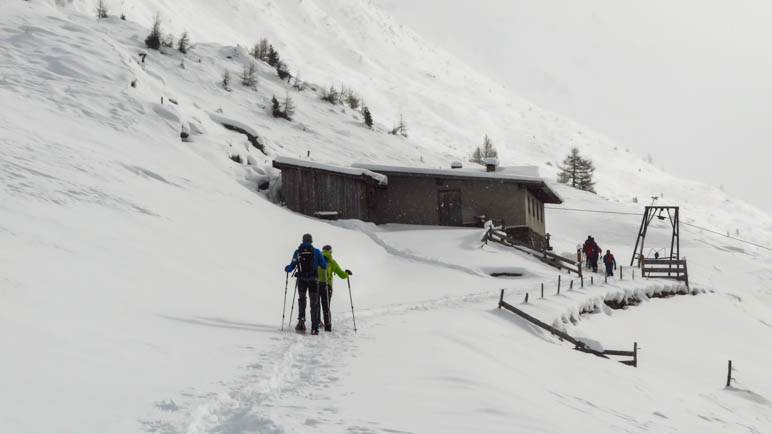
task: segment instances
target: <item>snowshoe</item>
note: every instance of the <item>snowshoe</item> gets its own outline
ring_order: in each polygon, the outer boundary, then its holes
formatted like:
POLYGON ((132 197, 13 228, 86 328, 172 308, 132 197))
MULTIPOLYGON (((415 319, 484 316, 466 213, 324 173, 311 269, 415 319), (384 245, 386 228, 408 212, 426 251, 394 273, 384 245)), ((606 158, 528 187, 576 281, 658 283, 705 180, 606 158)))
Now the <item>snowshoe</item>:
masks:
POLYGON ((327 332, 331 332, 332 330, 331 324, 325 324, 324 326, 324 330, 327 332))
POLYGON ((318 328, 313 328, 311 332, 312 335, 318 335, 319 333, 319 332, 318 328))
POLYGON ((295 328, 296 332, 303 333, 305 333, 307 329, 303 320, 299 320, 298 323, 295 328))

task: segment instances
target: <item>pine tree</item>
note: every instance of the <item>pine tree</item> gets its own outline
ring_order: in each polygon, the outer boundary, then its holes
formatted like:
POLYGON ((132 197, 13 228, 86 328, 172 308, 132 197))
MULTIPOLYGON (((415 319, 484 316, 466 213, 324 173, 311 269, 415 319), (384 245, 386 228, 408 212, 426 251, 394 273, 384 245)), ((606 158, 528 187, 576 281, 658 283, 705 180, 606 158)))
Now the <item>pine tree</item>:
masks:
POLYGON ((223 76, 221 84, 224 90, 229 91, 231 91, 230 85, 231 81, 231 76, 229 71, 225 69, 223 76))
POLYGON ((291 121, 293 116, 294 116, 296 107, 288 92, 285 94, 285 98, 283 102, 283 117, 289 121, 291 121))
POLYGON ((181 53, 186 54, 188 51, 190 47, 190 40, 187 31, 184 31, 181 36, 178 42, 178 49, 181 53))
POLYGON ((590 192, 595 193, 593 177, 595 168, 591 160, 580 156, 578 148, 572 148, 570 153, 564 160, 562 166, 558 165, 560 172, 558 175, 558 182, 565 184, 570 184, 574 188, 590 192))
POLYGON ((157 50, 160 49, 162 41, 161 40, 162 36, 161 23, 161 19, 160 14, 156 14, 154 18, 152 29, 150 34, 145 38, 145 43, 148 48, 157 50))
POLYGON ((497 152, 490 137, 486 134, 484 138, 484 143, 480 146, 476 147, 471 156, 469 161, 475 163, 483 165, 486 158, 497 158, 498 156, 497 152))
POLYGON ((406 123, 404 121, 402 114, 400 114, 400 117, 399 124, 393 128, 390 132, 390 134, 394 135, 399 134, 406 138, 408 137, 408 132, 406 123))
POLYGON ((269 44, 267 40, 268 39, 262 38, 259 42, 257 48, 257 56, 255 56, 261 60, 266 61, 267 59, 268 54, 270 45, 269 44))
POLYGON ((278 61, 276 68, 277 74, 281 80, 286 80, 291 79, 291 72, 290 74, 287 64, 282 61, 278 61))
POLYGON ((322 97, 322 99, 334 105, 338 104, 339 98, 339 94, 334 85, 332 86, 331 86, 329 91, 325 91, 322 97))
POLYGON ((278 52, 274 49, 272 45, 270 45, 267 52, 266 59, 267 63, 271 66, 276 67, 281 60, 278 52))
POLYGON ((252 89, 257 89, 257 83, 256 72, 257 72, 255 64, 250 61, 249 65, 244 65, 242 73, 241 81, 243 86, 248 87, 252 89))
POLYGON ((359 97, 353 90, 349 89, 348 94, 346 100, 347 104, 353 109, 358 109, 360 105, 360 99, 359 97))
POLYGON ((272 116, 275 118, 283 117, 280 104, 274 94, 271 101, 272 105, 272 116))
POLYGON ((98 5, 96 11, 98 20, 99 19, 108 18, 108 14, 109 12, 104 0, 99 0, 98 5))
POLYGON ((370 111, 368 107, 364 106, 362 111, 364 118, 364 122, 367 127, 372 129, 373 125, 373 119, 370 111))

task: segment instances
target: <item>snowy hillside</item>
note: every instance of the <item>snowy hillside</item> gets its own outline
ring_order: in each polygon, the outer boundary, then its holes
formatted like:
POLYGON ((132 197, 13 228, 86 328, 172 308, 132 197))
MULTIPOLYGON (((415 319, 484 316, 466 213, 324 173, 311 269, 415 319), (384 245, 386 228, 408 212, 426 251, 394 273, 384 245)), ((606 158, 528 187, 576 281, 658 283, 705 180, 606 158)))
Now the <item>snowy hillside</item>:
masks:
MULTIPOLYGON (((539 165, 542 175, 554 180, 556 163, 576 144, 597 163, 598 197, 557 186, 566 208, 638 212, 651 195, 681 207, 683 221, 772 245, 771 217, 712 188, 666 174, 595 133, 531 105, 404 29, 365 0, 108 1, 113 17, 97 21, 93 12, 96 1, 33 0, 4 4, 0 26, 0 282, 0 341, 3 345, 0 432, 472 432, 766 432, 772 429, 772 381, 764 370, 772 361, 772 350, 763 346, 772 336, 772 258, 770 252, 684 226, 681 242, 698 295, 654 300, 629 310, 579 314, 584 308, 620 294, 653 294, 672 282, 616 281, 554 296, 558 271, 500 246, 480 246, 481 230, 372 225, 353 221, 328 223, 293 214, 267 199, 278 183, 269 161, 279 154, 347 165, 356 162, 447 167, 452 160, 463 160, 486 133, 494 139, 504 165, 539 165), (283 268, 304 232, 313 233, 317 244, 333 244, 338 262, 355 272, 350 284, 360 333, 353 334, 346 282, 336 282, 333 304, 335 332, 317 338, 279 331, 285 283, 283 268), (523 308, 575 334, 623 349, 637 340, 643 347, 639 369, 583 354, 495 308, 500 287, 513 303, 545 282, 552 294, 523 308), (308 86, 302 93, 280 80, 270 66, 252 59, 246 49, 266 36, 308 86), (187 28, 195 44, 190 53, 147 51, 143 42, 155 12, 162 13, 164 29, 178 35, 187 28), (374 113, 375 129, 367 129, 359 112, 320 100, 322 89, 343 84, 358 90, 374 113), (270 99, 292 96, 298 108, 292 123, 270 116, 270 99), (242 87, 238 76, 251 61, 259 68, 257 90, 242 87), (736 361, 736 389, 721 389, 728 358, 736 361), (387 134, 402 113, 409 126, 408 138, 387 134), (223 128, 223 122, 256 135, 266 154, 250 144, 245 135, 223 128), (489 274, 501 270, 522 273, 520 278, 498 280, 489 274), (226 69, 233 75, 232 92, 219 85, 226 69), (257 191, 268 180, 271 191, 257 191), (248 165, 230 160, 238 154, 248 165)), ((640 221, 637 216, 549 210, 546 223, 558 252, 571 252, 590 232, 626 266, 640 221)))

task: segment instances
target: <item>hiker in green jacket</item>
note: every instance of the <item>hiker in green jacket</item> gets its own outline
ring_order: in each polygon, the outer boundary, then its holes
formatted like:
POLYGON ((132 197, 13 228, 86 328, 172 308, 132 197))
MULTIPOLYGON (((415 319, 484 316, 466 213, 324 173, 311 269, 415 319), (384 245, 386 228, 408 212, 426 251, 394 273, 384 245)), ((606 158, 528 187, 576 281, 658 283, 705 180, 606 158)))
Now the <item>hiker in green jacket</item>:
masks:
POLYGON ((332 296, 332 291, 333 273, 337 274, 340 279, 345 279, 354 274, 349 270, 342 270, 336 261, 332 257, 332 249, 330 245, 325 245, 322 250, 322 253, 327 262, 327 269, 318 268, 318 285, 319 293, 323 315, 324 330, 328 332, 331 331, 330 301, 332 296))

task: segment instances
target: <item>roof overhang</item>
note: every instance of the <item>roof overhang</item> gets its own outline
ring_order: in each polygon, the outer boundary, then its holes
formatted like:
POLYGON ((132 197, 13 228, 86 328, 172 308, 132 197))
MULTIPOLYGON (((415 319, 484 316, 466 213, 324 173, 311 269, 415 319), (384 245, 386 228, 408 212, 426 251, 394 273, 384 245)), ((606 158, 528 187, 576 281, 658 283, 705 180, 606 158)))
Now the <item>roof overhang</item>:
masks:
POLYGON ((562 199, 542 178, 508 174, 504 172, 482 172, 458 169, 440 169, 387 166, 367 164, 353 164, 354 168, 366 169, 392 177, 435 178, 455 179, 482 182, 497 182, 517 184, 525 188, 539 200, 544 203, 559 204, 563 203, 562 199))

